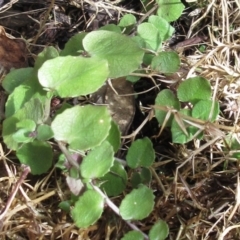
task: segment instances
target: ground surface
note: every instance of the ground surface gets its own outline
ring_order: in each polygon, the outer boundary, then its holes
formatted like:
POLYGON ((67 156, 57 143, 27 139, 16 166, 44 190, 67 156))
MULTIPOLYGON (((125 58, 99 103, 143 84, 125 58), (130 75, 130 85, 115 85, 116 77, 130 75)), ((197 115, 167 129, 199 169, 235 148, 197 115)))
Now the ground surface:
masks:
MULTIPOLYGON (((137 226, 144 231, 148 231, 150 225, 160 218, 168 223, 170 230, 168 239, 197 239, 217 239, 221 240, 240 239, 240 222, 239 207, 240 199, 239 166, 238 159, 234 158, 232 150, 223 147, 225 136, 230 134, 238 140, 238 133, 234 134, 234 126, 238 126, 240 89, 239 80, 240 73, 239 48, 240 7, 238 1, 214 0, 210 0, 186 5, 186 9, 180 19, 172 25, 176 28, 175 38, 171 39, 170 46, 175 48, 182 60, 182 67, 173 80, 200 75, 210 80, 215 99, 221 103, 221 113, 217 123, 227 127, 213 131, 206 129, 206 138, 202 141, 193 141, 184 145, 171 144, 170 130, 166 129, 158 138, 154 137, 159 131, 156 120, 152 119, 139 133, 139 137, 147 136, 151 138, 157 155, 157 160, 154 166, 155 175, 151 186, 155 191, 155 207, 153 212, 145 221, 137 226), (178 178, 176 180, 176 171, 179 166, 178 178), (191 42, 181 42, 185 39, 191 39, 191 42), (193 13, 196 9, 200 13, 193 13)), ((64 178, 58 170, 53 169, 47 175, 35 177, 29 175, 17 194, 10 208, 2 221, 2 229, 0 233, 0 239, 109 239, 119 239, 129 228, 107 208, 101 220, 87 229, 79 229, 75 227, 70 217, 65 213, 59 210, 58 205, 69 193, 64 178)), ((46 46, 52 45, 62 48, 67 40, 77 32, 85 30, 90 31, 111 22, 117 22, 121 15, 129 11, 135 12, 137 17, 143 14, 141 4, 137 1, 125 1, 117 4, 109 2, 102 3, 102 7, 107 6, 109 10, 108 14, 103 10, 96 17, 90 1, 55 1, 54 8, 46 18, 51 3, 35 3, 35 1, 19 0, 7 11, 1 14, 0 22, 5 28, 8 33, 16 37, 22 37, 28 41, 31 54, 29 61, 30 66, 34 61, 34 55, 39 53, 46 46)), ((22 172, 14 153, 9 153, 2 142, 0 146, 1 161, 0 174, 0 205, 3 210, 16 181, 22 172)), ((152 105, 159 90, 155 89, 140 96, 137 101, 145 106, 152 105)), ((154 85, 143 79, 135 85, 135 91, 138 92, 150 89, 154 85)), ((140 125, 145 118, 138 112, 130 129, 130 133, 140 125)), ((169 82, 165 81, 161 88, 175 88, 169 82)), ((113 200, 118 202, 121 196, 113 200)), ((155 80, 161 82, 161 78, 155 80)))

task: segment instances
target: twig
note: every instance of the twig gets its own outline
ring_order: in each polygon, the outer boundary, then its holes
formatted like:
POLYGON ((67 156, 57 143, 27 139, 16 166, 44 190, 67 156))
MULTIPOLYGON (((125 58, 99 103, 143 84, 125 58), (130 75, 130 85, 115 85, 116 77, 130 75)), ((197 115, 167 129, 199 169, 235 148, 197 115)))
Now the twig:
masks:
POLYGON ((44 27, 44 26, 48 19, 50 13, 54 6, 55 2, 55 0, 51 0, 50 6, 49 7, 46 13, 43 21, 41 22, 40 27, 37 34, 34 39, 32 44, 35 44, 37 41, 44 27))
POLYGON ((2 220, 5 216, 12 203, 17 192, 23 182, 26 178, 27 176, 31 171, 30 167, 28 166, 24 166, 24 169, 13 190, 9 198, 8 199, 8 200, 5 207, 1 213, 0 216, 0 221, 2 221, 2 220))
POLYGON ((60 141, 57 142, 60 149, 65 156, 67 160, 70 164, 72 166, 76 167, 78 170, 79 166, 78 163, 73 159, 71 155, 68 151, 64 143, 60 141))

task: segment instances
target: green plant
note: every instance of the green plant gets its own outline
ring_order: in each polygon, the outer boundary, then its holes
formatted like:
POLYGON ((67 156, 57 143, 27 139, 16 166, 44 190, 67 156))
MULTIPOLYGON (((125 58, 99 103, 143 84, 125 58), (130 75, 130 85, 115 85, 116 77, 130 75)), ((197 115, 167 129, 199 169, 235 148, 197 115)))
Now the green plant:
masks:
POLYGON ((211 100, 211 87, 209 81, 201 77, 193 77, 195 78, 190 78, 179 84, 177 91, 177 95, 176 97, 172 91, 167 89, 160 92, 157 97, 155 101, 156 107, 156 117, 160 125, 165 126, 171 127, 172 137, 172 141, 175 143, 179 143, 183 144, 195 138, 202 139, 203 135, 203 132, 206 128, 206 123, 208 122, 213 123, 217 118, 220 112, 219 103, 211 100), (183 108, 180 106, 183 105, 183 108))
MULTIPOLYGON (((45 48, 43 52, 39 54, 33 68, 20 69, 11 71, 3 81, 3 87, 9 94, 5 109, 6 118, 3 123, 3 135, 4 141, 8 148, 15 151, 21 163, 30 166, 32 174, 41 174, 47 172, 53 163, 53 150, 58 146, 61 152, 57 166, 67 173, 66 181, 72 193, 71 198, 59 204, 62 209, 69 211, 74 221, 78 227, 87 227, 97 221, 103 212, 105 202, 117 214, 121 216, 134 231, 128 233, 121 239, 165 239, 168 234, 168 226, 164 221, 160 220, 155 223, 151 229, 148 236, 137 228, 131 221, 144 219, 151 213, 154 207, 154 197, 153 190, 146 186, 151 182, 151 166, 156 158, 151 141, 147 138, 135 140, 127 151, 126 162, 119 160, 114 157, 120 146, 120 132, 118 126, 114 123, 106 106, 96 106, 90 105, 74 106, 67 100, 77 97, 92 94, 102 86, 108 78, 126 77, 136 82, 142 75, 151 77, 160 73, 171 74, 178 70, 180 63, 178 55, 174 52, 164 52, 162 46, 163 42, 170 38, 174 31, 169 22, 177 19, 183 11, 183 6, 180 1, 174 0, 174 4, 165 5, 173 1, 158 0, 158 15, 151 15, 147 21, 138 25, 136 35, 129 37, 120 32, 131 33, 136 25, 136 18, 131 15, 124 16, 118 25, 108 25, 99 30, 88 33, 80 33, 71 38, 63 50, 59 52, 53 47, 45 48), (126 194, 119 207, 115 206, 109 197, 119 195, 127 188, 127 176, 126 167, 132 168, 131 181, 132 191, 126 194), (53 111, 52 102, 55 97, 61 98, 64 102, 59 110, 53 111)), ((184 83, 179 87, 178 94, 179 101, 169 90, 162 91, 156 99, 156 103, 164 107, 173 107, 179 110, 180 106, 179 100, 193 103, 196 109, 201 100, 210 101, 209 90, 206 98, 200 99, 184 98, 186 89, 180 90, 184 83), (169 105, 163 100, 167 97, 173 104, 169 105)), ((159 122, 174 128, 174 121, 170 118, 165 121, 166 112, 156 109, 156 116, 159 122)), ((194 108, 190 115, 197 118, 202 116, 194 115, 194 108)), ((181 126, 179 131, 187 132, 181 126)), ((210 104, 205 101, 204 106, 210 104)), ((178 130, 172 130, 173 134, 178 130)), ((212 118, 216 117, 217 111, 212 118)))

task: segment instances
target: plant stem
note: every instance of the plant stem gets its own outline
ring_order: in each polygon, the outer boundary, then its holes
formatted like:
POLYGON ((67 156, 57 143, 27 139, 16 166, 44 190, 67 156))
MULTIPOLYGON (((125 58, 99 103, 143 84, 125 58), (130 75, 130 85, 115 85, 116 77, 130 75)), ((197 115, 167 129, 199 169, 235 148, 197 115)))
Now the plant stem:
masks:
POLYGON ((67 160, 70 164, 72 166, 77 167, 75 168, 79 169, 79 166, 77 162, 73 159, 71 155, 68 151, 64 143, 60 141, 57 142, 60 149, 65 156, 67 160))
POLYGON ((2 225, 2 220, 6 214, 11 205, 11 203, 12 203, 17 192, 23 182, 26 178, 27 176, 31 171, 30 167, 28 166, 24 166, 24 169, 13 190, 9 197, 5 207, 1 213, 0 216, 0 221, 1 221, 0 225, 2 225))

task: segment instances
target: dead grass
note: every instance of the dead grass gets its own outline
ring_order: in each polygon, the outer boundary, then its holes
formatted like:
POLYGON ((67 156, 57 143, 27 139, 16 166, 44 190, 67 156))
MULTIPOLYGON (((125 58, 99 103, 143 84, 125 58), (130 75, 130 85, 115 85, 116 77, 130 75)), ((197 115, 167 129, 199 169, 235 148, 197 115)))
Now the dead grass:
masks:
MULTIPOLYGON (((232 156, 233 152, 223 146, 225 137, 229 135, 239 141, 239 134, 233 131, 239 123, 240 97, 240 64, 239 60, 240 40, 240 8, 238 0, 227 1, 223 0, 207 0, 200 15, 195 16, 190 28, 186 34, 188 38, 196 36, 203 27, 207 30, 208 39, 205 41, 206 49, 204 53, 200 52, 197 46, 192 48, 195 52, 187 56, 182 55, 182 60, 190 66, 187 77, 200 75, 208 79, 216 93, 214 97, 221 103, 222 112, 218 124, 232 127, 216 131, 213 135, 206 132, 206 138, 202 141, 194 141, 183 146, 173 145, 167 150, 158 152, 158 160, 152 168, 153 178, 152 187, 156 195, 154 212, 144 222, 136 224, 144 231, 148 231, 154 222, 160 218, 168 223, 170 229, 169 240, 216 240, 240 239, 240 217, 239 210, 240 198, 239 161, 232 156), (207 22, 207 26, 203 25, 207 22)), ((30 176, 24 182, 4 218, 0 218, 1 224, 0 239, 13 239, 17 240, 36 239, 61 239, 65 240, 76 239, 117 239, 130 229, 108 209, 99 222, 86 229, 79 229, 75 227, 70 217, 58 208, 58 203, 66 199, 69 194, 64 177, 54 168, 48 175, 37 178, 30 176)), ((0 206, 3 211, 9 196, 21 173, 18 163, 1 148, 0 187, 0 206)), ((104 3, 105 9, 117 8, 109 3, 104 3)), ((113 201, 119 202, 121 197, 113 201)))

